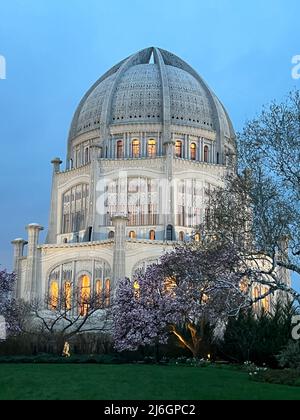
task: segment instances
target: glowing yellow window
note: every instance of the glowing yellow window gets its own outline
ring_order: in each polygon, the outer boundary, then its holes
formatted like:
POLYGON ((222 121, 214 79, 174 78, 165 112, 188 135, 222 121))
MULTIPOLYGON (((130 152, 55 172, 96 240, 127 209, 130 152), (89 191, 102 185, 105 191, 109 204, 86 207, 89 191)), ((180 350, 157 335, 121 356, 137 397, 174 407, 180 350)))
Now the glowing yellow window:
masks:
MULTIPOLYGON (((269 312, 270 310, 270 301, 269 296, 266 296, 266 297, 262 299, 262 306, 264 310, 264 311, 269 312)), ((266 295, 264 294, 268 293, 269 289, 266 287, 265 286, 262 290, 262 295, 266 295)))
POLYGON ((135 159, 136 158, 140 157, 140 141, 138 140, 133 140, 132 145, 132 155, 135 159))
POLYGON ((201 238, 200 234, 198 233, 196 233, 195 236, 195 240, 196 242, 200 242, 201 238))
POLYGON ((103 293, 102 280, 96 280, 96 284, 95 282, 96 288, 95 286, 96 292, 96 296, 97 304, 100 306, 102 306, 103 301, 103 297, 102 295, 103 293))
POLYGON ((152 158, 156 157, 157 151, 156 141, 152 139, 148 141, 148 157, 152 158))
POLYGON ((135 231, 130 231, 129 234, 129 238, 132 239, 136 239, 136 235, 135 231))
POLYGON ((197 148, 195 143, 192 143, 190 147, 191 160, 196 160, 196 156, 197 148))
POLYGON ((81 294, 80 305, 80 314, 83 316, 87 315, 89 308, 91 293, 90 277, 86 276, 86 275, 82 277, 81 282, 81 289, 80 296, 81 294))
POLYGON ((58 282, 54 281, 51 283, 50 290, 50 307, 52 310, 56 310, 58 306, 59 292, 59 287, 58 282))
POLYGON ((150 241, 151 240, 155 240, 156 235, 154 230, 151 230, 149 234, 150 241))
POLYGON ((106 306, 109 306, 110 304, 110 279, 106 279, 105 286, 105 302, 106 306))
POLYGON ((176 141, 175 148, 175 156, 178 158, 182 158, 182 142, 180 141, 176 141))
POLYGON ((65 307, 67 311, 71 310, 72 300, 72 287, 70 282, 65 282, 64 287, 64 291, 65 307))

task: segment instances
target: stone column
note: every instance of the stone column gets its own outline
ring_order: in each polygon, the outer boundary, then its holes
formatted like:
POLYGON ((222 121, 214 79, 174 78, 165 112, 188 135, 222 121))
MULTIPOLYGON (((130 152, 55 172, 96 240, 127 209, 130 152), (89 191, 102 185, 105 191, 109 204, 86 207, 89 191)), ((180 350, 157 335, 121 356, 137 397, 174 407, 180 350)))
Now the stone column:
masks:
POLYGON ((17 298, 21 298, 22 292, 22 286, 21 281, 22 283, 21 274, 20 259, 23 257, 24 247, 27 243, 28 242, 21 238, 18 238, 11 242, 13 246, 14 251, 13 264, 13 270, 16 275, 16 279, 15 294, 17 298))
POLYGON ((121 215, 116 215, 112 217, 113 226, 115 227, 114 247, 113 258, 113 276, 112 290, 115 290, 117 284, 119 280, 125 278, 126 270, 125 250, 126 244, 126 228, 128 217, 120 214, 121 215))
MULTIPOLYGON (((89 193, 89 197, 87 221, 87 229, 92 228, 92 236, 91 241, 93 241, 94 235, 97 225, 97 192, 96 194, 97 188, 97 184, 99 180, 100 173, 99 173, 99 165, 98 161, 100 153, 100 145, 93 144, 90 148, 90 178, 89 193)), ((88 240, 88 238, 85 239, 88 240)))
POLYGON ((60 158, 56 158, 51 161, 53 168, 52 185, 51 196, 50 211, 48 232, 46 240, 46 244, 57 244, 58 225, 57 227, 58 215, 58 203, 57 180, 57 175, 60 171, 60 166, 62 162, 60 158))
POLYGON ((38 261, 39 256, 37 246, 38 248, 39 235, 43 228, 43 227, 37 224, 29 224, 26 228, 28 235, 28 241, 27 264, 27 270, 25 290, 25 298, 29 300, 39 297, 40 287, 41 279, 39 278, 38 261))

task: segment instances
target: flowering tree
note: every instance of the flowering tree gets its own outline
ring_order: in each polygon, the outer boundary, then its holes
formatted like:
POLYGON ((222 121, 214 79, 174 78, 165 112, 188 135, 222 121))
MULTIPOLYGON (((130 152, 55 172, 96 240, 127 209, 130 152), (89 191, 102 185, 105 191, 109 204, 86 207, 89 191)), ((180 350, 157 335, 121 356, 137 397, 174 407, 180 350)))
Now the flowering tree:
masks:
POLYGON ((295 282, 300 279, 300 116, 300 91, 294 91, 281 103, 275 102, 268 107, 264 108, 260 115, 246 124, 243 130, 238 136, 238 173, 227 177, 224 181, 224 187, 210 191, 208 199, 210 210, 209 222, 203 228, 203 235, 213 234, 220 242, 230 244, 238 249, 241 259, 247 258, 252 267, 256 271, 258 283, 270 294, 278 293, 284 301, 291 296, 300 306, 300 294, 297 287, 292 287, 289 280, 290 273, 295 282))
POLYGON ((24 317, 24 321, 22 327, 22 333, 32 337, 36 336, 40 341, 50 343, 58 354, 62 354, 64 346, 74 337, 80 334, 93 333, 108 333, 110 330, 111 318, 110 303, 110 295, 105 291, 98 293, 91 293, 83 294, 81 288, 77 289, 74 294, 70 291, 74 290, 73 284, 69 283, 69 288, 56 296, 47 293, 43 299, 34 299, 25 305, 28 312, 24 317))
POLYGON ((234 249, 219 247, 216 243, 213 247, 207 248, 198 244, 188 244, 175 247, 173 251, 162 256, 159 264, 149 266, 145 273, 139 273, 132 283, 127 279, 121 282, 117 291, 114 306, 114 337, 117 350, 135 350, 140 346, 166 343, 170 334, 174 335, 181 344, 191 351, 195 358, 199 355, 203 339, 204 325, 208 323, 214 327, 227 320, 228 316, 236 315, 243 308, 247 307, 251 304, 247 291, 241 288, 241 281, 249 274, 247 267, 244 271, 239 265, 239 259, 234 249))
POLYGON ((22 330, 22 324, 25 319, 26 305, 22 302, 15 299, 14 295, 14 291, 15 287, 16 277, 14 273, 8 273, 5 269, 0 272, 0 314, 5 320, 5 325, 7 334, 16 334, 22 330))

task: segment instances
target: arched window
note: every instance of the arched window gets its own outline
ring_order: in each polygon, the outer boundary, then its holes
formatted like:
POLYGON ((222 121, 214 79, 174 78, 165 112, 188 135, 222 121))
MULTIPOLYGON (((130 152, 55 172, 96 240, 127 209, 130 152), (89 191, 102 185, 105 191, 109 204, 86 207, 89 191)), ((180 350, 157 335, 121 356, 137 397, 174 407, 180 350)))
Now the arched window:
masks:
POLYGON ((157 154, 157 151, 156 140, 152 139, 148 141, 148 157, 151 158, 155 158, 157 154))
POLYGON ((204 162, 207 163, 209 162, 209 149, 207 145, 205 146, 204 147, 204 162))
POLYGON ((197 147, 195 143, 192 143, 190 147, 190 152, 191 160, 196 160, 197 147))
POLYGON ((68 311, 70 311, 72 307, 72 287, 71 282, 66 281, 64 284, 64 299, 65 309, 68 311))
POLYGON ((182 231, 180 232, 179 233, 179 241, 182 241, 183 242, 185 237, 185 233, 182 231))
POLYGON ((52 281, 50 287, 50 308, 51 310, 55 310, 58 308, 59 292, 59 285, 57 281, 52 281))
POLYGON ((132 239, 136 239, 136 232, 134 231, 130 231, 129 234, 129 238, 132 239))
POLYGON ((178 158, 182 158, 182 142, 180 141, 176 141, 175 148, 175 156, 178 158))
MULTIPOLYGON (((270 303, 269 296, 266 296, 266 297, 262 299, 262 307, 265 312, 269 312, 270 310, 270 303)), ((266 294, 266 292, 267 294, 269 289, 267 287, 263 287, 262 291, 262 295, 266 294)))
POLYGON ((173 241, 173 234, 174 230, 172 225, 168 225, 167 227, 166 236, 166 240, 169 241, 173 241))
POLYGON ((110 279, 106 279, 105 284, 105 305, 108 307, 110 304, 110 279))
POLYGON ((132 143, 132 157, 135 158, 139 158, 140 156, 140 141, 138 140, 133 140, 132 143))
POLYGON ((247 294, 248 294, 249 290, 249 282, 247 278, 245 277, 240 283, 240 289, 242 293, 247 294))
POLYGON ((80 299, 80 315, 83 316, 87 315, 87 314, 89 310, 90 301, 91 293, 91 286, 90 279, 87 275, 83 275, 81 279, 80 299))
POLYGON ((85 151, 85 164, 88 164, 90 159, 89 154, 89 148, 86 148, 85 151))
POLYGON ((123 158, 123 141, 121 140, 117 142, 117 158, 119 159, 123 158))
POLYGON ((140 297, 140 286, 138 282, 139 281, 134 281, 133 285, 134 293, 135 297, 138 298, 140 297))
POLYGON ((108 235, 108 239, 114 239, 115 234, 114 231, 110 231, 108 235))
MULTIPOLYGON (((253 293, 253 297, 255 301, 256 300, 260 297, 260 291, 258 286, 255 286, 253 293)), ((254 308, 256 312, 259 310, 259 301, 256 301, 254 304, 254 308)))
POLYGON ((194 237, 194 238, 196 242, 200 242, 201 237, 199 233, 196 233, 194 237))
POLYGON ((149 233, 149 239, 151 240, 155 240, 156 235, 155 230, 151 230, 149 233))
POLYGON ((87 229, 87 218, 89 199, 89 186, 86 184, 80 184, 65 192, 62 198, 62 234, 68 233, 77 232, 87 229))
POLYGON ((95 285, 95 289, 97 302, 99 307, 101 307, 103 302, 102 291, 103 293, 102 280, 96 280, 95 285))

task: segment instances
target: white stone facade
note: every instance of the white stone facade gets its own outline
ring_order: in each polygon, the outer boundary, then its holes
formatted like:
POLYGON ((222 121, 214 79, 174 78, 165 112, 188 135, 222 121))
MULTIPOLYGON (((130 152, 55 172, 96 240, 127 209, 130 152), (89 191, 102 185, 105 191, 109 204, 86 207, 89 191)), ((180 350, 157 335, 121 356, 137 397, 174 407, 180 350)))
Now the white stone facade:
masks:
POLYGON ((229 118, 223 106, 201 78, 188 64, 172 54, 158 48, 148 48, 122 61, 99 79, 80 102, 72 123, 68 143, 66 170, 61 170, 61 159, 53 159, 53 178, 49 226, 46 244, 39 244, 38 239, 41 226, 32 224, 27 227, 28 240, 18 239, 14 241, 14 268, 18 277, 17 297, 28 299, 41 298, 48 293, 54 281, 61 291, 66 281, 80 287, 82 276, 88 276, 92 289, 100 279, 104 288, 107 280, 112 290, 119 279, 125 276, 131 277, 135 270, 156 260, 177 241, 191 240, 197 226, 205 221, 205 191, 212 186, 220 184, 225 173, 234 167, 235 147, 235 135, 229 118), (25 244, 27 248, 26 257, 24 253, 25 244))

